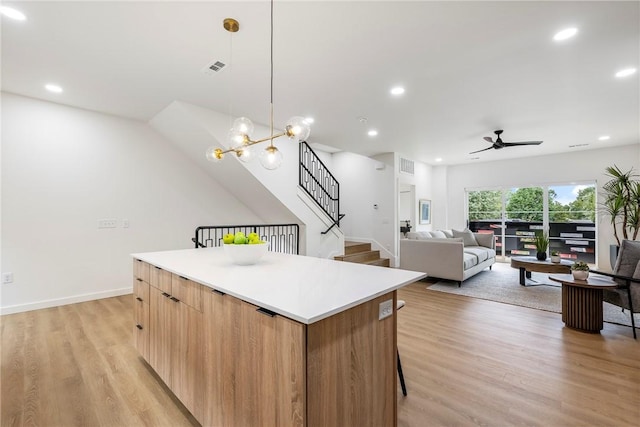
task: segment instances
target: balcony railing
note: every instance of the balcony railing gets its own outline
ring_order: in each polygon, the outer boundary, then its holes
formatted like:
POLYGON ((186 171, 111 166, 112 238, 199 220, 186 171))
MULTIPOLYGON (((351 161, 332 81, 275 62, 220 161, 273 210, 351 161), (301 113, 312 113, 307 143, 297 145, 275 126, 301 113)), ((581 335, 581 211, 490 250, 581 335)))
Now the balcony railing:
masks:
POLYGON ((239 231, 248 234, 254 232, 258 234, 262 240, 270 242, 270 251, 292 254, 299 254, 299 224, 262 224, 260 225, 234 225, 212 226, 201 226, 196 228, 195 235, 192 239, 196 248, 215 247, 222 246, 223 242, 222 239, 225 234, 234 234, 239 231))

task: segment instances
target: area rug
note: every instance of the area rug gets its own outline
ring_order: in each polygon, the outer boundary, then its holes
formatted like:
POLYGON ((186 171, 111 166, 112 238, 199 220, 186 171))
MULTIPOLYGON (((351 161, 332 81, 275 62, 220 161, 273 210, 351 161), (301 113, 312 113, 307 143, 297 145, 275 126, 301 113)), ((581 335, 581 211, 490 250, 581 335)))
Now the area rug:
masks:
MULTIPOLYGON (((428 286, 428 290, 450 293, 542 310, 561 313, 561 287, 548 279, 548 274, 542 273, 532 273, 532 279, 527 286, 520 286, 519 281, 519 271, 504 263, 495 263, 491 271, 487 269, 464 281, 460 288, 456 282, 442 280, 432 285, 428 286)), ((630 314, 628 310, 623 313, 620 308, 604 302, 603 317, 605 322, 631 326, 630 314)), ((636 313, 635 318, 636 327, 640 326, 640 314, 636 313)))

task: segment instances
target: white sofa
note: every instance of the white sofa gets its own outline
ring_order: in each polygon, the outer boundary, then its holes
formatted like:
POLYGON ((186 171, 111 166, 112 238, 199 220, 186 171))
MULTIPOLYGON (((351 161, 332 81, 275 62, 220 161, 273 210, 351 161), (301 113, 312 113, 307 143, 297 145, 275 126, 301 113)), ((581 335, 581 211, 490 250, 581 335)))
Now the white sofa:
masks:
POLYGON ((413 232, 407 233, 407 238, 400 241, 400 268, 410 270, 424 272, 430 277, 452 280, 457 281, 460 287, 462 282, 495 263, 496 257, 494 234, 473 233, 469 231, 443 230, 444 231, 420 232, 413 232))

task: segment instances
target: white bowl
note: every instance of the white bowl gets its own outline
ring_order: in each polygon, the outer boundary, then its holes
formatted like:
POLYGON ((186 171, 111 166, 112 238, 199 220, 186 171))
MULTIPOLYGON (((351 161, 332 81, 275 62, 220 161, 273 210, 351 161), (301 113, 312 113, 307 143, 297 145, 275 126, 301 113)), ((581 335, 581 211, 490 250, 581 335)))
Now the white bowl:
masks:
POLYGON ((269 247, 269 243, 262 243, 260 244, 224 244, 224 252, 230 257, 234 264, 241 265, 251 265, 257 263, 267 252, 269 247))

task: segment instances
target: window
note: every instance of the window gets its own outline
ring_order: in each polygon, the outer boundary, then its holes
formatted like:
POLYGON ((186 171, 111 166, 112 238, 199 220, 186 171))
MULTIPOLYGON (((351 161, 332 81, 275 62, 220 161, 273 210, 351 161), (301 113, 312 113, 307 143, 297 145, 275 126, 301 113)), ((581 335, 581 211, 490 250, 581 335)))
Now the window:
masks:
POLYGON ((467 191, 468 225, 470 229, 477 232, 494 233, 498 255, 507 256, 535 256, 534 236, 538 232, 547 231, 550 238, 548 253, 558 251, 562 258, 570 260, 581 260, 591 264, 595 264, 596 232, 595 222, 596 214, 596 188, 594 183, 576 185, 554 185, 467 191))

